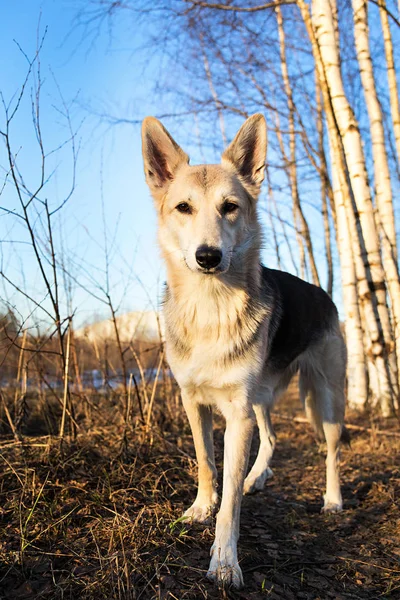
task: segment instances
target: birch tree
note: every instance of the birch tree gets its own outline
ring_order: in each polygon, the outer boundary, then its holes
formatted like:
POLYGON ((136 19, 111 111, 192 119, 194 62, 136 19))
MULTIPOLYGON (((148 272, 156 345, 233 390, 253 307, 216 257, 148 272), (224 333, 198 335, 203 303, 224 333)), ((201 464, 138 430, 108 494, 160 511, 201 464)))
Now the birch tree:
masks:
POLYGON ((368 385, 367 364, 364 349, 363 332, 361 320, 357 282, 350 231, 345 206, 343 192, 340 185, 337 163, 334 159, 332 163, 333 191, 337 218, 338 246, 340 256, 341 270, 342 295, 346 316, 344 324, 348 357, 347 386, 347 399, 350 406, 357 409, 362 409, 366 406, 368 399, 368 385))
MULTIPOLYGON (((300 262, 303 276, 308 261, 314 283, 318 284, 319 255, 314 250, 316 228, 308 216, 307 203, 321 213, 327 263, 328 292, 332 293, 333 264, 329 226, 333 220, 340 264, 346 335, 349 355, 348 394, 350 403, 355 407, 377 404, 385 416, 391 414, 398 398, 400 349, 396 348, 400 319, 400 295, 392 192, 381 115, 370 57, 365 0, 352 0, 356 15, 356 48, 350 45, 342 65, 339 49, 343 36, 343 21, 335 0, 313 0, 312 6, 304 0, 262 4, 200 0, 177 0, 172 9, 164 0, 153 0, 163 15, 158 24, 164 30, 168 21, 168 31, 163 38, 163 43, 172 43, 168 56, 180 56, 175 65, 187 77, 186 106, 199 116, 203 137, 217 140, 215 124, 219 120, 223 140, 228 139, 230 129, 237 115, 246 116, 252 112, 263 111, 269 124, 268 191, 271 224, 278 219, 293 265, 294 272, 300 262), (360 73, 366 100, 352 107, 350 101, 355 69, 360 73), (374 195, 370 190, 369 164, 370 150, 374 163, 374 195), (293 219, 287 221, 283 200, 290 195, 293 219), (298 257, 290 254, 292 239, 297 237, 298 257), (366 108, 370 119, 370 133, 364 134, 366 108), (359 127, 353 108, 361 114, 363 129, 359 127), (349 64, 353 74, 351 82, 345 77, 349 64), (301 214, 312 227, 303 227, 301 214), (356 51, 360 67, 351 52, 356 51), (327 199, 331 214, 329 219, 327 199)), ((382 20, 393 123, 400 123, 392 41, 384 0, 377 0, 382 20)), ((271 236, 279 264, 284 265, 285 258, 279 247, 278 230, 273 227, 271 236)), ((348 30, 346 44, 353 44, 351 21, 345 23, 348 30)), ((134 7, 145 15, 148 7, 145 0, 134 7)), ((98 5, 112 5, 112 0, 91 0, 98 5)), ((126 0, 120 10, 132 7, 132 0, 126 0)))
MULTIPOLYGON (((316 80, 316 100, 317 116, 318 146, 319 160, 320 162, 319 169, 321 196, 321 207, 323 219, 325 246, 325 251, 327 266, 327 292, 332 298, 333 290, 333 276, 334 278, 332 253, 331 232, 327 198, 331 192, 325 153, 324 146, 324 129, 322 101, 320 87, 316 80)), ((333 214, 336 218, 336 210, 334 209, 333 214)), ((331 203, 334 201, 332 196, 331 203)))
MULTIPOLYGON (((283 144, 281 144, 284 157, 288 166, 290 183, 293 202, 293 214, 296 226, 301 236, 308 253, 313 283, 320 286, 320 282, 314 254, 312 242, 309 227, 302 208, 299 195, 296 161, 296 146, 295 123, 294 117, 295 113, 292 90, 287 66, 285 34, 281 9, 278 5, 275 10, 277 19, 279 38, 281 70, 288 105, 289 141, 289 160, 287 159, 283 144)), ((304 256, 303 243, 299 241, 300 255, 302 265, 304 262, 304 256)))
POLYGON ((397 358, 400 359, 400 287, 397 260, 397 245, 391 181, 388 158, 386 149, 382 110, 377 94, 369 43, 367 4, 365 0, 352 0, 354 13, 355 35, 355 42, 362 84, 364 92, 370 125, 375 186, 375 200, 378 211, 377 218, 379 225, 383 264, 386 274, 393 320, 397 358))
POLYGON ((397 155, 397 159, 400 164, 400 109, 398 88, 395 68, 392 37, 385 0, 378 0, 380 17, 383 35, 386 60, 386 67, 390 100, 390 104, 393 128, 396 146, 397 155))
POLYGON ((383 414, 387 416, 393 412, 395 399, 398 393, 398 383, 395 356, 391 344, 393 337, 387 303, 385 276, 381 260, 379 238, 375 221, 373 205, 368 180, 364 155, 359 127, 346 96, 341 75, 339 55, 335 34, 334 20, 329 0, 314 0, 312 17, 320 53, 321 64, 333 115, 343 148, 344 158, 351 183, 351 191, 354 198, 354 206, 346 203, 347 219, 356 211, 359 218, 358 236, 352 239, 353 247, 361 245, 361 255, 363 260, 364 272, 358 271, 359 294, 364 310, 364 322, 369 334, 369 345, 367 353, 372 359, 376 368, 379 385, 378 395, 383 414))

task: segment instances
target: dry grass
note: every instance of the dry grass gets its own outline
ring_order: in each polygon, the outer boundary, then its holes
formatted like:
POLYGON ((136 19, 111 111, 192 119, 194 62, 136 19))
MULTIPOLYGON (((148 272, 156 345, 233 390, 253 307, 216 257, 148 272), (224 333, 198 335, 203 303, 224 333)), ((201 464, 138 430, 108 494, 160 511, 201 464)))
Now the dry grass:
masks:
MULTIPOLYGON (((306 425, 274 418, 279 441, 273 464, 275 475, 263 493, 244 499, 239 549, 246 586, 246 592, 218 591, 205 578, 214 527, 191 527, 177 520, 194 496, 196 468, 190 432, 181 408, 157 402, 151 430, 135 424, 127 434, 127 446, 122 444, 124 430, 115 414, 116 409, 103 398, 101 410, 93 413, 89 424, 85 410, 76 414, 80 433, 75 441, 68 442, 31 434, 40 431, 38 420, 32 422, 21 445, 3 435, 0 451, 2 477, 0 487, 0 599, 138 599, 163 598, 176 599, 225 598, 314 599, 338 598, 400 598, 400 516, 399 503, 400 481, 400 439, 360 432, 353 432, 352 449, 343 451, 343 469, 345 511, 340 515, 320 515, 321 495, 324 478, 324 458, 306 425)), ((222 423, 218 421, 216 428, 217 459, 221 467, 222 451, 222 423)), ((297 415, 297 404, 287 397, 279 411, 297 415)), ((357 420, 358 424, 370 427, 370 422, 357 420)))

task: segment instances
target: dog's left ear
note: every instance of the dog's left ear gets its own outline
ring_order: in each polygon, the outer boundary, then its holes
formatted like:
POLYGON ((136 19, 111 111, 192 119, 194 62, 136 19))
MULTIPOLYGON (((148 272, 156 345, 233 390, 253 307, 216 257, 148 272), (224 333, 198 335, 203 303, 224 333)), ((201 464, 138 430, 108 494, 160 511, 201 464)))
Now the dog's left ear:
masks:
POLYGON ((180 166, 189 162, 189 157, 180 147, 161 123, 155 117, 146 117, 143 122, 142 127, 142 149, 146 181, 155 200, 157 201, 161 200, 180 166))
POLYGON ((228 163, 236 168, 235 169, 242 178, 244 183, 253 197, 257 198, 259 194, 264 177, 267 145, 267 130, 265 118, 262 114, 258 113, 248 118, 242 126, 232 142, 224 152, 222 156, 222 163, 228 163))

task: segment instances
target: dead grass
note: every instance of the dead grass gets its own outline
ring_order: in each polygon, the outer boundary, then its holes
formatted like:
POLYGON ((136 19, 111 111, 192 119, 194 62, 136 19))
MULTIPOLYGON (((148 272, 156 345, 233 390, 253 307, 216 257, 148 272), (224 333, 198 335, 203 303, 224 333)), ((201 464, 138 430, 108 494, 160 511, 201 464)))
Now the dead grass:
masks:
MULTIPOLYGON (((77 415, 80 433, 74 442, 62 442, 27 431, 22 444, 17 444, 8 436, 3 436, 0 447, 1 472, 0 493, 0 599, 135 599, 166 598, 170 599, 233 598, 253 599, 400 598, 400 440, 361 431, 353 432, 352 449, 344 449, 342 470, 345 511, 339 515, 321 515, 320 510, 324 476, 324 457, 306 425, 275 418, 278 442, 273 464, 275 476, 261 494, 244 498, 239 549, 246 586, 245 592, 218 591, 205 578, 214 527, 189 527, 177 520, 194 496, 196 471, 192 441, 186 420, 180 409, 158 404, 151 430, 138 425, 129 430, 127 447, 120 444, 124 433, 110 405, 101 407, 101 419, 91 418, 90 429, 83 412, 77 415)), ((289 396, 278 409, 281 413, 297 415, 297 405, 289 396)), ((222 422, 216 428, 217 460, 222 464, 222 422)), ((349 416, 357 424, 371 427, 370 421, 349 416)))

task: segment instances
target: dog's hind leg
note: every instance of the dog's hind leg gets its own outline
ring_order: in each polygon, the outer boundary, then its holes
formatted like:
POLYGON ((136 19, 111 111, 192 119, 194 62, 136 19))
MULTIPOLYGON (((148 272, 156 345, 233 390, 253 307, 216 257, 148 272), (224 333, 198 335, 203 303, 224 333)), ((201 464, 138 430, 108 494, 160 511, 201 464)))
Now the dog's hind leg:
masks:
POLYGON ((340 459, 340 443, 343 430, 344 410, 344 398, 342 393, 338 388, 334 389, 326 382, 317 382, 315 390, 308 390, 306 395, 305 402, 306 413, 310 421, 320 438, 325 438, 327 446, 326 469, 326 492, 324 496, 324 501, 323 512, 338 512, 342 510, 342 499, 340 487, 339 465, 340 459))
POLYGON ((266 480, 272 477, 273 473, 269 466, 274 450, 276 442, 276 436, 273 429, 271 421, 269 405, 263 404, 255 404, 253 407, 256 417, 257 423, 259 429, 260 443, 258 454, 255 462, 251 470, 247 476, 244 483, 244 494, 250 494, 263 489, 266 480))
MULTIPOLYGON (((305 406, 307 415, 317 432, 325 437, 327 446, 326 469, 326 492, 324 496, 324 503, 323 512, 337 512, 342 510, 342 498, 340 486, 339 464, 340 460, 340 442, 345 433, 344 422, 345 399, 344 394, 344 380, 346 363, 344 343, 340 335, 328 339, 323 348, 319 348, 318 364, 317 369, 308 372, 306 376, 302 372, 300 379, 301 388, 305 391, 305 406)), ((317 362, 314 356, 313 362, 315 366, 317 362)))
POLYGON ((214 512, 218 499, 216 488, 217 482, 217 475, 214 456, 212 411, 211 407, 200 403, 196 399, 196 395, 190 394, 186 394, 182 389, 182 396, 184 407, 188 417, 192 432, 194 441, 198 466, 198 490, 196 499, 190 508, 185 511, 183 517, 193 522, 206 523, 210 518, 214 512))
POLYGON ((340 440, 342 432, 342 423, 330 423, 324 419, 323 426, 324 432, 327 444, 326 473, 326 492, 324 496, 324 505, 322 509, 323 512, 337 512, 341 511, 343 506, 340 485, 339 467, 340 457, 340 440))

